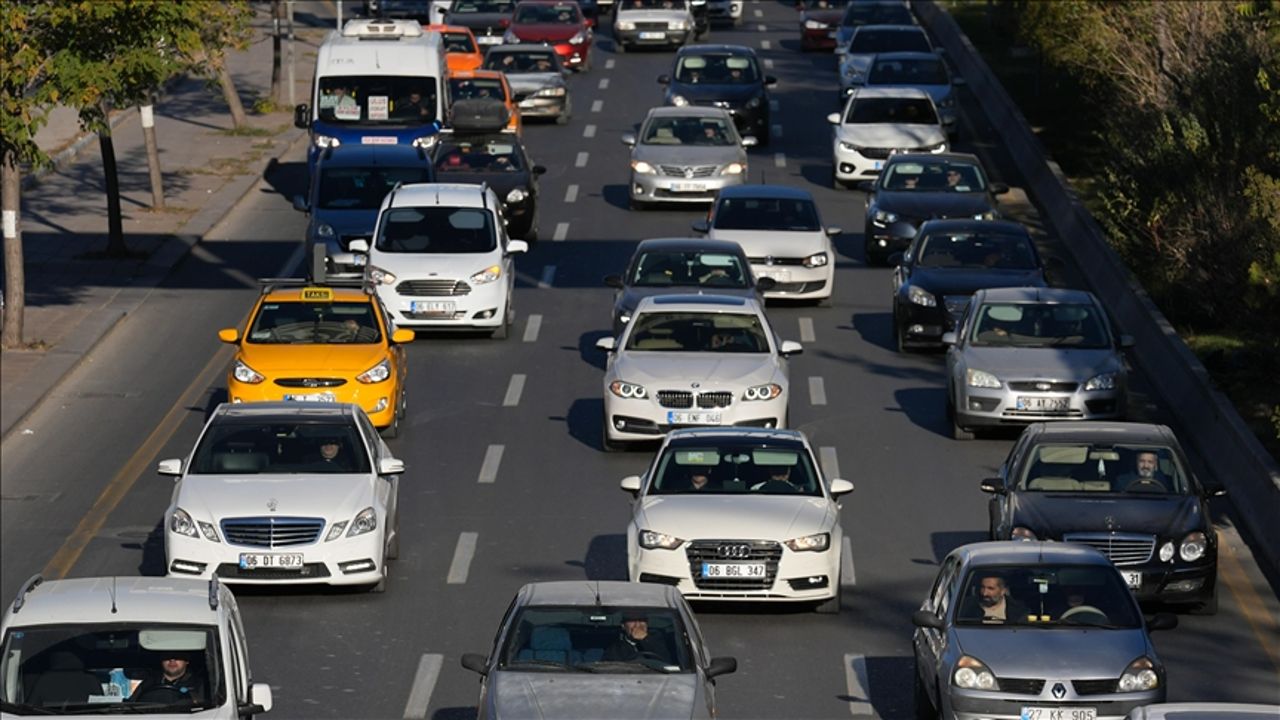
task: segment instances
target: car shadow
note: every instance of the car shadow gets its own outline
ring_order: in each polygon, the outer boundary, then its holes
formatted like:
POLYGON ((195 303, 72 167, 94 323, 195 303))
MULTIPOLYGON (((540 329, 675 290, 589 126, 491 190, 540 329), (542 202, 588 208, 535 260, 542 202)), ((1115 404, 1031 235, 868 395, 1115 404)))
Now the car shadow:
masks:
POLYGON ((164 521, 162 518, 146 535, 140 542, 125 541, 120 544, 121 549, 140 551, 141 555, 137 569, 140 576, 161 577, 165 576, 167 571, 164 541, 164 521))
MULTIPOLYGON (((884 718, 914 717, 914 699, 911 695, 911 675, 914 671, 914 657, 878 657, 846 656, 846 661, 851 664, 845 670, 858 680, 857 686, 864 691, 863 697, 840 693, 834 697, 843 703, 864 703, 870 706, 873 712, 865 713, 884 718)), ((859 714, 855 707, 851 707, 855 714, 859 714)))
POLYGON ((603 451, 602 444, 603 400, 599 398, 580 398, 573 401, 565 418, 570 436, 586 447, 598 451, 603 451))
POLYGON ((626 210, 629 209, 629 187, 625 184, 607 184, 601 187, 601 197, 607 205, 626 210))
POLYGON ((891 312, 872 312, 868 313, 857 313, 852 316, 852 326, 865 342, 892 352, 896 352, 896 345, 894 341, 891 312))
POLYGON ((626 536, 622 534, 608 534, 593 537, 588 546, 586 554, 582 561, 565 561, 569 565, 582 568, 588 580, 599 581, 628 581, 626 549, 626 536))
MULTIPOLYGON (((953 550, 964 545, 988 540, 988 533, 981 531, 944 531, 930 533, 930 541, 935 561, 940 564, 945 557, 953 550)), ((977 493, 976 482, 975 478, 974 488, 977 493)))
POLYGON ((436 710, 431 716, 432 720, 475 720, 478 716, 477 708, 473 707, 448 707, 436 710))
POLYGON ((603 372, 606 368, 607 360, 607 352, 594 346, 600 338, 611 337, 612 331, 605 329, 586 332, 581 335, 577 349, 567 346, 562 349, 569 350, 576 349, 583 362, 603 372))
POLYGON ((945 387, 925 387, 923 388, 910 388, 894 391, 894 397, 899 407, 911 422, 921 428, 945 438, 951 439, 951 427, 945 411, 945 387))

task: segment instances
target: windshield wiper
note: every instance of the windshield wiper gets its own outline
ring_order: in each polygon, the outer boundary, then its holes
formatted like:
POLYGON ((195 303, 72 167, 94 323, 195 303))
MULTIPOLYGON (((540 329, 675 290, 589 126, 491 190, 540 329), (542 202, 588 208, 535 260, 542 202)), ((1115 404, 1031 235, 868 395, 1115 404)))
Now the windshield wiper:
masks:
POLYGON ((593 673, 615 671, 619 669, 625 669, 628 671, 641 671, 651 673, 667 674, 668 671, 646 664, 637 660, 638 661, 596 661, 579 667, 584 671, 593 673))
POLYGON ((524 659, 510 662, 506 664, 505 669, 513 669, 517 667, 529 666, 533 667, 558 670, 562 670, 572 672, 582 672, 583 670, 579 667, 549 660, 537 659, 524 659))
POLYGON ((0 711, 21 715, 58 715, 62 713, 55 709, 45 707, 14 703, 6 701, 0 700, 0 711))

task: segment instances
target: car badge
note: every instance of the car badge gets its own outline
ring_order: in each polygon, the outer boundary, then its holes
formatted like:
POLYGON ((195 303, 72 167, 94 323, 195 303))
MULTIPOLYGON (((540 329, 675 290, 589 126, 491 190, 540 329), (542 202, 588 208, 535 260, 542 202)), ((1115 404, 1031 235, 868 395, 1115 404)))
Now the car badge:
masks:
POLYGON ((1109 515, 1104 518, 1104 522, 1108 530, 1112 531, 1116 530, 1119 526, 1117 521, 1115 517, 1109 515))
POLYGON ((766 256, 765 261, 766 266, 773 266, 775 263, 775 257, 771 256, 766 256))
POLYGON ((692 382, 691 384, 691 388, 696 389, 700 387, 700 383, 696 382, 692 382))
POLYGON ((751 549, 750 545, 740 544, 731 545, 721 545, 717 548, 720 558, 745 559, 750 556, 751 549))
POLYGON ((694 169, 691 167, 686 167, 684 171, 684 176, 687 178, 692 178, 694 175, 694 169))
POLYGON ((276 498, 269 498, 266 504, 269 511, 274 512, 276 511, 278 506, 278 502, 276 498))
POLYGON ((1052 388, 1052 384, 1048 382, 1036 382, 1035 387, 1036 389, 1042 391, 1047 391, 1052 388))
POLYGON ((1061 699, 1065 697, 1066 693, 1066 687, 1060 682, 1054 684, 1051 691, 1054 698, 1057 699, 1061 699))

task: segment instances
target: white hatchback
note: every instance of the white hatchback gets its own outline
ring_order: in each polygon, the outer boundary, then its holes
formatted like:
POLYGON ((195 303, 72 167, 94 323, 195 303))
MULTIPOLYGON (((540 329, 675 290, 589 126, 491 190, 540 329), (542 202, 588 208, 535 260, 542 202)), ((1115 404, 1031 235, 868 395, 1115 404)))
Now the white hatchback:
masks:
POLYGON ((833 127, 833 186, 838 189, 849 183, 876 178, 893 152, 914 152, 943 153, 948 151, 947 135, 933 100, 923 89, 904 87, 862 87, 854 90, 842 112, 828 115, 827 120, 833 127))

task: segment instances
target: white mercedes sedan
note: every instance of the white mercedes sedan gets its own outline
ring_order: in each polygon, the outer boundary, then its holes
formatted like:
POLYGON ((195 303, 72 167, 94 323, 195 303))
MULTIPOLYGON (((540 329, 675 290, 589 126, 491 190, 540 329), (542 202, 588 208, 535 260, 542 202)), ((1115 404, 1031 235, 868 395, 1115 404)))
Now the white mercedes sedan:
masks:
POLYGON ((693 426, 738 426, 776 428, 787 426, 789 390, 787 357, 802 352, 800 343, 778 340, 758 299, 710 294, 682 294, 643 298, 621 336, 601 338, 595 345, 609 353, 603 381, 604 410, 602 444, 606 451, 620 450, 626 441, 656 440, 674 428, 693 426))
POLYGON ((837 498, 854 490, 849 481, 825 478, 804 435, 800 431, 747 428, 672 431, 645 475, 623 478, 621 488, 634 496, 632 516, 627 528, 628 573, 632 581, 673 585, 689 600, 815 602, 819 612, 838 613, 841 605, 841 556, 844 534, 840 524, 837 498))

